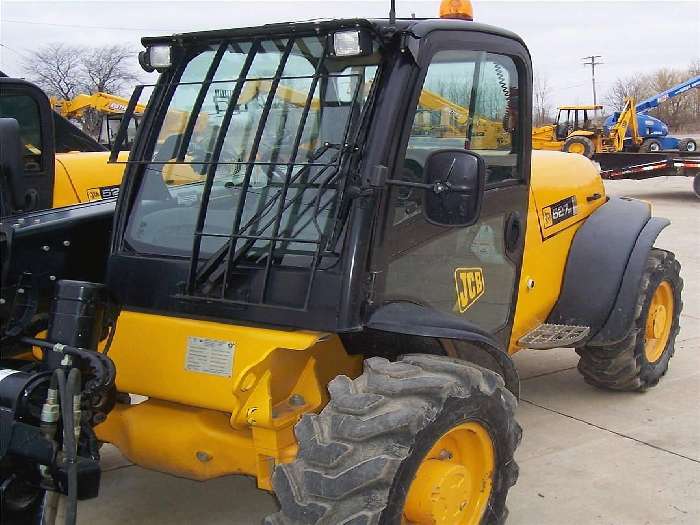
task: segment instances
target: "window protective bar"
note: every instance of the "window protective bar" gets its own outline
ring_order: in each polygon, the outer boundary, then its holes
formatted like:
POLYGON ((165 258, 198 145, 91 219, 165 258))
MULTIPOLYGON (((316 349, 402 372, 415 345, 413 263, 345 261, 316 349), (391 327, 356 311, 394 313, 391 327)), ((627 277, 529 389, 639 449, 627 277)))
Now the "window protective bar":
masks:
MULTIPOLYGON (((277 242, 274 238, 278 236, 283 215, 285 202, 290 185, 295 162, 297 158, 299 148, 303 135, 313 99, 318 85, 319 75, 321 73, 329 46, 330 37, 326 37, 323 52, 317 63, 312 81, 305 103, 298 128, 292 148, 292 154, 290 157, 285 176, 284 185, 278 198, 279 202, 276 217, 275 215, 272 233, 273 239, 269 241, 268 255, 265 267, 260 294, 260 302, 265 302, 266 295, 272 264, 272 259, 277 242)), ((300 193, 304 192, 303 188, 300 193)))
MULTIPOLYGON (((205 279, 210 283, 220 278, 222 270, 220 267, 216 270, 228 250, 228 243, 210 257, 196 275, 195 287, 200 280, 205 279)), ((254 219, 259 220, 267 215, 279 196, 279 192, 268 201, 263 209, 257 214, 260 216, 254 219)), ((311 184, 321 176, 333 164, 313 164, 324 167, 309 182, 303 183, 303 187, 311 184)), ((245 245, 235 252, 233 265, 239 259, 241 255, 251 247, 254 242, 249 241, 245 245)), ((299 193, 287 203, 285 203, 282 214, 300 199, 303 194, 299 193)), ((303 167, 292 179, 290 184, 295 184, 301 177, 306 172, 307 168, 303 167)), ((252 218, 240 231, 242 232, 246 231, 255 223, 252 218)), ((324 146, 316 156, 316 158, 324 154, 329 148, 324 146)), ((270 219, 261 230, 263 231, 269 227, 274 219, 270 219)), ((229 236, 232 242, 237 237, 235 234, 229 236)), ((202 235, 207 236, 212 235, 204 232, 202 235)), ((332 162, 336 162, 334 158, 332 162)))
POLYGON ((247 56, 235 87, 229 99, 227 108, 218 133, 211 159, 212 163, 208 165, 207 175, 204 186, 194 234, 192 254, 188 281, 191 287, 196 275, 202 240, 202 232, 206 219, 207 209, 217 167, 217 162, 221 152, 237 101, 242 91, 245 79, 261 46, 261 40, 255 40, 247 56))
POLYGON ((116 163, 121 147, 128 135, 128 124, 133 117, 136 106, 141 96, 144 86, 145 85, 138 85, 134 90, 128 104, 118 131, 110 154, 109 161, 111 163, 116 163))
POLYGON ((227 46, 225 43, 221 43, 211 63, 193 106, 183 135, 182 135, 179 146, 179 151, 177 157, 177 162, 183 162, 186 154, 198 119, 207 93, 208 93, 210 83, 214 76, 220 64, 227 46))
MULTIPOLYGON (((276 71, 275 77, 272 82, 258 125, 255 137, 249 155, 249 162, 254 162, 256 158, 272 105, 275 99, 275 95, 289 57, 295 43, 295 39, 290 37, 287 42, 276 71)), ((250 184, 250 180, 254 169, 254 165, 248 165, 244 177, 232 230, 233 234, 239 233, 239 230, 250 184)), ((228 281, 228 277, 232 269, 232 256, 237 242, 231 242, 228 251, 226 263, 225 262, 226 269, 222 289, 222 297, 227 287, 228 281)))

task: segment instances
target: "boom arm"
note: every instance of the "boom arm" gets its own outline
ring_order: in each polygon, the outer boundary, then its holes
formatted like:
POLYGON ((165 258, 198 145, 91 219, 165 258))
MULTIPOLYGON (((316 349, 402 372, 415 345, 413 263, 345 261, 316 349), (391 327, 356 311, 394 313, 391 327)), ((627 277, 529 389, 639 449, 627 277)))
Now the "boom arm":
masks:
POLYGON ((700 88, 700 74, 668 89, 645 100, 638 103, 635 108, 637 113, 645 113, 657 107, 662 103, 669 99, 679 95, 694 88, 700 88))
POLYGON ((609 133, 609 137, 613 142, 615 147, 615 151, 623 151, 624 140, 629 127, 632 141, 636 145, 641 144, 642 140, 639 134, 634 102, 634 99, 628 98, 617 120, 610 129, 609 133))
MULTIPOLYGON (((129 101, 125 98, 102 92, 98 92, 90 95, 81 94, 70 100, 52 100, 53 107, 58 113, 67 118, 81 117, 87 109, 94 109, 102 113, 113 114, 123 114, 126 110, 129 101)), ((138 103, 134 111, 138 114, 145 112, 145 107, 138 103)))

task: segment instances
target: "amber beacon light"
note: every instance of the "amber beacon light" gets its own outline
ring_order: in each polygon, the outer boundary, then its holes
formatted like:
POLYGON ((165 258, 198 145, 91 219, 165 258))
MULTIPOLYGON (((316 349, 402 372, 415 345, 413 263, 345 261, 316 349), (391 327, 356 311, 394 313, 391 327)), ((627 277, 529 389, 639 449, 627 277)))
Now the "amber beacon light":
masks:
POLYGON ((473 8, 470 0, 442 0, 439 13, 440 18, 451 19, 459 19, 473 21, 473 8))

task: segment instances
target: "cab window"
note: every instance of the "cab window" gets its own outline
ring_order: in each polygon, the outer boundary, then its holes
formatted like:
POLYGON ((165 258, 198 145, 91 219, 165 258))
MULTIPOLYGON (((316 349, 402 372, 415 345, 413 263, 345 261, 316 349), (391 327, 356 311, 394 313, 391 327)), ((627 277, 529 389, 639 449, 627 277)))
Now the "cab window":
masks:
MULTIPOLYGON (((516 66, 510 57, 491 53, 459 50, 447 50, 436 53, 426 73, 412 125, 402 171, 397 177, 413 182, 424 182, 423 166, 429 154, 435 150, 456 148, 474 151, 484 158, 487 168, 486 187, 522 179, 518 113, 518 78, 516 66)), ((395 192, 394 225, 422 213, 421 191, 408 188, 397 188, 395 192)))
POLYGON ((436 149, 463 148, 479 153, 487 162, 487 183, 495 183, 520 178, 518 128, 518 78, 516 68, 511 58, 496 54, 458 50, 445 50, 435 55, 427 71, 413 122, 405 163, 405 170, 416 179, 423 179, 422 166, 427 155, 436 149))
POLYGON ((41 171, 41 161, 42 149, 40 115, 38 104, 33 98, 27 95, 17 94, 18 95, 9 94, 0 97, 0 115, 4 118, 13 118, 17 120, 20 130, 20 137, 23 145, 24 165, 24 169, 26 173, 31 173, 41 171))

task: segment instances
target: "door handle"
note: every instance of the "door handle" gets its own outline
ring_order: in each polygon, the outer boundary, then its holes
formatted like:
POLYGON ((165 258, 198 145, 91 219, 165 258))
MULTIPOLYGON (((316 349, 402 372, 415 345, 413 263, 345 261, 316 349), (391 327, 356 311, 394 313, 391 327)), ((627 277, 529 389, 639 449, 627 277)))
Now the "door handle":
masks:
POLYGON ((519 212, 510 212, 506 221, 504 235, 505 246, 506 252, 511 253, 518 249, 523 232, 523 223, 519 212))

